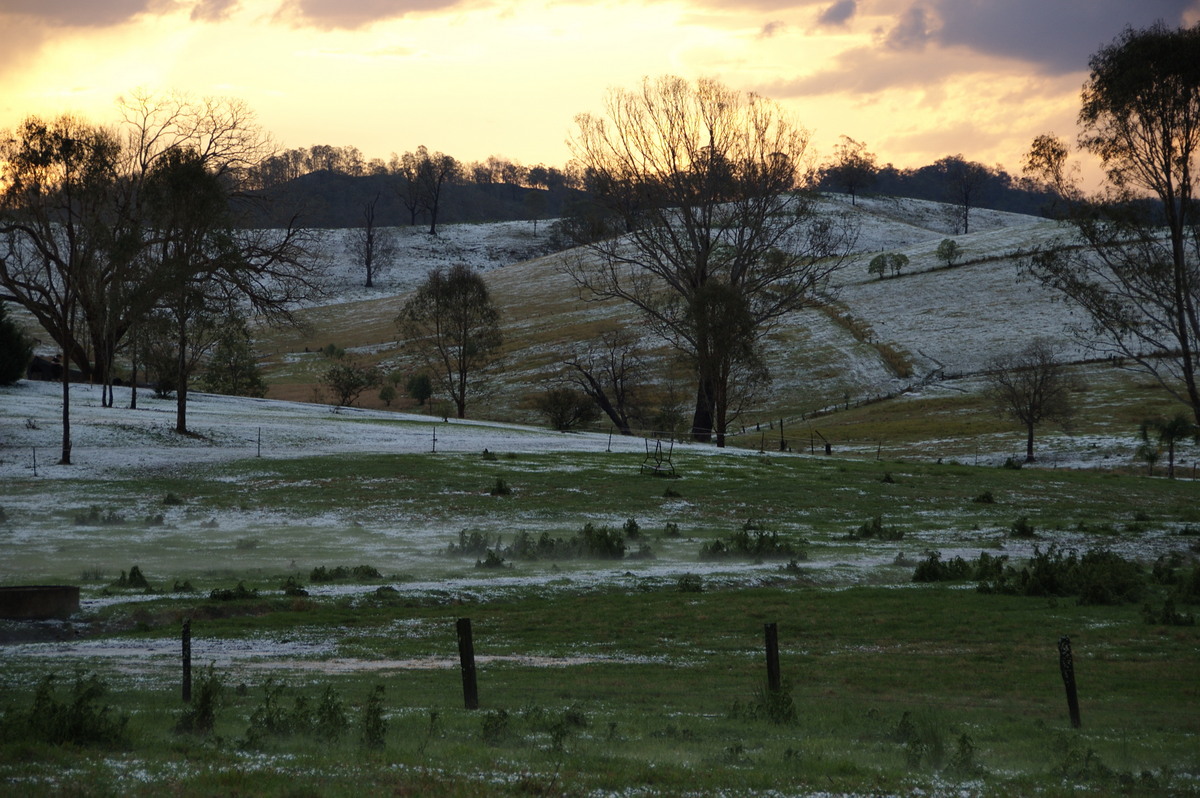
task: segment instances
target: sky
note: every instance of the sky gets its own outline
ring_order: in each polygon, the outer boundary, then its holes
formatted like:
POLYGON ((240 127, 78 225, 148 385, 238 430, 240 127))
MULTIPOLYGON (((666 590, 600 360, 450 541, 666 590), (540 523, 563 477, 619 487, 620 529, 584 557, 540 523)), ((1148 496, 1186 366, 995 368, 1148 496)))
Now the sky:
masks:
POLYGON ((609 88, 635 88, 644 76, 713 77, 736 89, 772 97, 812 133, 811 155, 826 160, 843 134, 864 143, 882 164, 914 168, 954 154, 1016 172, 1033 136, 1050 131, 1074 141, 1079 98, 1090 55, 1128 27, 1193 25, 1200 20, 1200 0, 502 0, 0 0, 0 129, 10 128, 27 116, 76 113, 96 122, 116 121, 116 98, 136 90, 237 98, 247 103, 280 147, 357 146, 369 159, 426 145, 468 162, 496 155, 526 163, 564 164, 576 114, 601 111, 609 88))

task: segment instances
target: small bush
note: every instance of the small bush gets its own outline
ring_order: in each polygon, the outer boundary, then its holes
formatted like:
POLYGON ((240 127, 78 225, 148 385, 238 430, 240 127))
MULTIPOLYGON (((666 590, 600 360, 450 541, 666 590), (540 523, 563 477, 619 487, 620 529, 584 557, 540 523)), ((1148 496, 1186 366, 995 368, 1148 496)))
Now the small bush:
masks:
POLYGON ((1130 603, 1140 601, 1145 592, 1146 576, 1141 566, 1107 550, 1093 549, 1081 557, 1052 545, 1044 551, 1035 546, 1034 554, 1023 568, 1005 567, 1002 573, 991 576, 979 585, 979 591, 1043 597, 1061 597, 1076 596, 1081 605, 1130 603))
POLYGON ((669 537, 676 538, 680 536, 678 524, 674 522, 665 522, 662 534, 665 537, 669 537))
POLYGON ((994 496, 990 490, 985 490, 984 492, 974 498, 972 502, 983 504, 994 504, 995 500, 994 496))
POLYGON ((475 561, 475 568, 494 569, 505 568, 507 565, 505 558, 500 554, 493 550, 488 549, 484 559, 475 561))
POLYGON ((7 742, 27 742, 34 741, 55 745, 67 745, 121 747, 128 743, 127 727, 129 716, 115 711, 102 701, 108 690, 108 685, 95 674, 76 674, 69 696, 60 697, 55 689, 56 674, 46 675, 36 688, 30 708, 26 711, 8 709, 0 718, 0 738, 7 742))
POLYGON ((1032 539, 1036 537, 1036 528, 1031 524, 1026 516, 1021 516, 1013 522, 1008 533, 1010 537, 1020 539, 1032 539))
POLYGON ((888 541, 894 541, 901 540, 904 536, 904 531, 896 527, 883 526, 882 516, 875 516, 874 518, 862 524, 859 529, 850 533, 849 537, 853 539, 870 539, 888 541))
POLYGON ((375 580, 382 579, 381 574, 374 567, 366 565, 360 565, 350 568, 343 566, 337 566, 331 569, 322 566, 312 569, 309 576, 310 582, 318 583, 325 582, 345 581, 353 579, 364 580, 375 580))
POLYGON ((208 735, 212 733, 215 723, 216 712, 224 687, 223 683, 211 664, 201 672, 200 677, 197 681, 197 688, 190 704, 181 714, 175 726, 175 734, 208 735))
POLYGON ((255 589, 249 589, 245 587, 243 582, 239 581, 236 587, 232 589, 213 589, 210 593, 210 600, 217 601, 229 601, 253 599, 258 598, 258 591, 255 589))
POLYGON ((360 742, 365 748, 382 749, 386 743, 387 722, 383 714, 383 699, 385 691, 383 685, 376 685, 372 690, 363 705, 361 724, 360 742))
POLYGON ((744 706, 735 706, 734 714, 748 720, 763 720, 779 725, 789 725, 795 723, 798 716, 789 685, 785 685, 779 690, 771 690, 765 686, 759 688, 755 693, 755 697, 744 706))
POLYGON ((294 576, 289 576, 281 586, 281 589, 285 595, 295 597, 304 597, 310 594, 294 576))
POLYGON ((499 477, 498 476, 495 483, 488 493, 493 496, 507 496, 513 493, 511 489, 503 478, 499 477))
POLYGON ((511 730, 510 716, 506 710, 501 709, 487 712, 483 715, 481 723, 481 737, 485 744, 492 746, 498 746, 509 737, 511 730))
POLYGON ((462 530, 459 534, 458 543, 450 543, 446 552, 450 555, 478 557, 485 554, 491 549, 499 547, 500 543, 498 536, 491 536, 483 532, 462 530))
POLYGON ((966 581, 979 582, 1000 577, 1008 560, 1007 555, 994 556, 982 551, 974 562, 964 561, 960 556, 944 563, 940 558, 940 552, 931 552, 925 560, 917 565, 911 581, 918 582, 966 581))
POLYGON ((1143 616, 1147 624, 1170 626, 1195 626, 1195 617, 1190 614, 1177 613, 1174 601, 1168 597, 1165 601, 1161 609, 1156 609, 1149 602, 1143 606, 1143 616))
POLYGON ((764 528, 756 522, 752 520, 746 522, 741 529, 725 539, 719 538, 701 546, 700 553, 701 559, 718 559, 730 557, 743 557, 758 560, 804 558, 804 554, 794 543, 778 535, 777 531, 764 528))
POLYGON ((640 527, 635 518, 628 518, 623 525, 623 531, 626 537, 631 539, 639 536, 640 532, 640 527))
POLYGON ((703 580, 700 575, 688 573, 680 576, 677 580, 676 584, 678 592, 693 593, 699 593, 704 591, 703 580))

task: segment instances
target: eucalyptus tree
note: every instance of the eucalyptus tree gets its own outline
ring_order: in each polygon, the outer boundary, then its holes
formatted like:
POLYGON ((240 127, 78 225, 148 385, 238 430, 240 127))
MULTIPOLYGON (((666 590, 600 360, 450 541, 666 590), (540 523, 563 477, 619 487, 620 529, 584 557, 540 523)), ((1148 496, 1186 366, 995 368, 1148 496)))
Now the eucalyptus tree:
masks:
POLYGON ((503 340, 499 324, 499 315, 482 276, 467 266, 459 264, 446 269, 438 268, 430 271, 425 280, 405 303, 397 319, 398 327, 407 344, 455 406, 458 419, 465 418, 468 398, 479 393, 487 369, 494 363, 503 340))
POLYGON ((1089 198, 1080 188, 1068 162, 1069 146, 1049 133, 1036 138, 1026 158, 1026 170, 1059 192, 1074 237, 1058 246, 1035 253, 1030 263, 1032 273, 1086 312, 1089 323, 1085 331, 1159 381, 1171 394, 1189 406, 1194 419, 1200 423, 1200 388, 1197 373, 1200 344, 1200 219, 1195 186, 1200 148, 1200 25, 1175 30, 1159 24, 1144 30, 1128 29, 1093 55, 1079 113, 1080 145, 1102 161, 1106 177, 1103 193, 1089 198))

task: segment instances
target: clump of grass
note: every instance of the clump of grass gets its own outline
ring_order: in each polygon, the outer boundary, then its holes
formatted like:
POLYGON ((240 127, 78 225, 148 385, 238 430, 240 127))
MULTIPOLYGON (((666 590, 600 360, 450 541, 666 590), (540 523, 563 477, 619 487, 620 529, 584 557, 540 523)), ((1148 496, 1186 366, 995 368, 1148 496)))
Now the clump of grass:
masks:
POLYGON ((995 498, 993 494, 990 490, 986 490, 974 498, 972 502, 982 504, 995 504, 995 498))
POLYGON ((502 477, 497 477, 496 482, 489 491, 490 495, 495 496, 509 496, 512 492, 511 488, 502 477))
POLYGON ((792 559, 806 556, 795 544, 785 538, 781 538, 777 531, 765 528, 752 520, 746 522, 741 529, 726 538, 720 538, 702 545, 700 551, 700 559, 720 559, 730 557, 743 557, 757 560, 776 559, 792 559))
POLYGON ((1020 539, 1033 539, 1037 537, 1036 532, 1036 528, 1031 524, 1026 516, 1021 516, 1012 523, 1009 532, 1009 537, 1020 539))

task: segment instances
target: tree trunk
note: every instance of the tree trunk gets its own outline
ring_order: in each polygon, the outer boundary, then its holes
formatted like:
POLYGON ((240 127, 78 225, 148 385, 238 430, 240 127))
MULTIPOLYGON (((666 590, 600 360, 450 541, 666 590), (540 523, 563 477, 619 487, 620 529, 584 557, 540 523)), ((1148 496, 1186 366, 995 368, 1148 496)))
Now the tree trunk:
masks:
POLYGON ((71 459, 72 449, 70 423, 70 398, 69 394, 70 364, 64 349, 62 368, 62 436, 60 465, 72 465, 71 459))
POLYGON ((188 433, 186 417, 187 390, 186 377, 186 340, 185 324, 181 321, 178 342, 176 385, 176 422, 175 433, 184 434, 188 433))
POLYGON ((691 433, 692 439, 697 442, 707 443, 712 440, 713 420, 713 386, 710 378, 701 377, 697 386, 696 404, 691 433))
POLYGON ((1169 479, 1174 479, 1175 474, 1174 471, 1174 454, 1175 444, 1174 439, 1168 440, 1168 462, 1167 475, 1169 479))
POLYGON ((1031 463, 1035 461, 1034 452, 1034 424, 1027 424, 1027 430, 1026 453, 1025 463, 1031 463))

